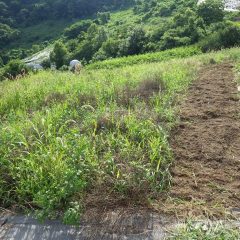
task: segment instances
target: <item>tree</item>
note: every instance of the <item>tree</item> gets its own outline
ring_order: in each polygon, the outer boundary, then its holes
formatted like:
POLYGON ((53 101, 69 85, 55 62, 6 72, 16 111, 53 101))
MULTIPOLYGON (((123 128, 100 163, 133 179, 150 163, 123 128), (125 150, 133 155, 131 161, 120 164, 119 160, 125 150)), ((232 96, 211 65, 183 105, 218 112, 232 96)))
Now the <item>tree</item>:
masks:
POLYGON ((88 29, 84 36, 83 40, 80 43, 77 49, 74 53, 73 56, 76 58, 83 60, 83 59, 87 61, 88 62, 89 62, 97 51, 101 48, 103 43, 107 40, 107 32, 106 32, 104 27, 101 27, 93 23, 88 29))
POLYGON ((117 57, 117 56, 119 49, 119 45, 120 41, 119 40, 115 40, 115 39, 110 38, 105 42, 103 43, 102 48, 105 53, 107 57, 117 57))
POLYGON ((3 62, 1 55, 0 57, 0 67, 2 67, 4 65, 3 62))
POLYGON ((92 23, 92 21, 90 20, 83 20, 81 21, 76 23, 72 25, 64 30, 64 34, 68 39, 72 39, 77 38, 80 33, 81 35, 81 32, 85 32, 89 28, 92 23))
POLYGON ((16 60, 12 60, 4 67, 4 71, 3 76, 10 79, 14 79, 19 75, 26 74, 28 71, 28 69, 25 64, 21 61, 17 59, 16 60))
POLYGON ((67 48, 65 46, 62 42, 59 41, 55 43, 54 48, 50 55, 50 60, 56 64, 56 68, 58 69, 62 67, 66 62, 68 54, 67 48))
POLYGON ((20 21, 26 22, 30 15, 30 13, 28 9, 24 8, 20 10, 22 11, 19 12, 19 17, 20 21))
POLYGON ((206 0, 206 1, 200 4, 197 11, 199 16, 203 18, 204 22, 208 25, 209 25, 212 23, 219 22, 223 20, 224 16, 224 2, 221 0, 206 0))
POLYGON ((98 21, 101 22, 99 23, 103 25, 109 22, 110 18, 110 12, 98 12, 97 15, 98 21))
POLYGON ((120 45, 119 54, 124 56, 125 55, 131 55, 138 54, 144 52, 144 49, 147 38, 146 39, 146 34, 143 28, 141 27, 136 27, 128 33, 128 37, 124 40, 122 42, 120 45))
POLYGON ((200 18, 191 8, 187 8, 175 14, 172 20, 169 24, 168 28, 164 33, 161 39, 161 49, 163 50, 167 49, 184 45, 187 45, 195 43, 202 37, 205 35, 205 26, 202 18, 200 18))
POLYGON ((214 32, 210 34, 204 39, 199 43, 199 45, 201 48, 203 52, 205 52, 215 50, 219 50, 223 48, 228 48, 236 46, 240 46, 240 27, 239 27, 232 25, 228 25, 226 24, 224 28, 214 32))
POLYGON ((5 24, 0 23, 0 49, 2 46, 3 48, 5 44, 6 45, 12 40, 18 36, 19 32, 19 31, 16 30, 5 24))
POLYGON ((8 11, 8 6, 6 5, 7 4, 1 1, 0 2, 0 16, 4 16, 3 17, 7 15, 8 11))

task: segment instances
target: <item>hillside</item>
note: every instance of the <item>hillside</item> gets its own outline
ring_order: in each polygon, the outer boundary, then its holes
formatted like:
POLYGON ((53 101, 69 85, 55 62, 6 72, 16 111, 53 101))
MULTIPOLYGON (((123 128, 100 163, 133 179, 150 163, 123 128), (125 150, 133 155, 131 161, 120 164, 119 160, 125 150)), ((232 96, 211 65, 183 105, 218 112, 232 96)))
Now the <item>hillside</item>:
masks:
POLYGON ((54 40, 60 37, 64 29, 68 26, 80 19, 89 18, 94 18, 98 12, 107 11, 111 10, 111 11, 131 6, 133 1, 119 0, 121 1, 105 0, 98 1, 94 0, 87 1, 85 0, 73 0, 69 1, 59 0, 40 0, 42 1, 36 0, 27 1, 22 0, 18 1, 10 1, 2 0, 0 3, 0 48, 1 52, 0 57, 4 58, 2 62, 6 62, 10 59, 15 58, 23 58, 30 54, 34 53, 50 44, 54 40))
MULTIPOLYGON (((182 1, 178 0, 164 1, 155 0, 147 1, 129 1, 127 5, 124 0, 116 2, 107 0, 95 4, 93 0, 85 4, 84 1, 77 2, 74 0, 65 4, 58 0, 57 3, 41 2, 41 4, 30 3, 26 4, 24 1, 18 7, 15 13, 16 6, 9 3, 5 2, 5 10, 1 13, 5 18, 0 19, 2 30, 4 34, 0 40, 0 47, 2 50, 0 56, 3 60, 3 64, 7 64, 10 60, 18 58, 22 59, 28 57, 49 46, 53 46, 55 41, 59 40, 62 44, 57 46, 63 49, 64 55, 58 57, 58 61, 61 57, 59 69, 63 65, 67 65, 71 59, 79 59, 85 64, 108 59, 151 52, 161 51, 182 46, 197 44, 202 51, 217 50, 223 48, 235 46, 239 44, 240 34, 239 26, 236 22, 239 16, 239 12, 229 13, 224 11, 224 4, 219 0, 207 1, 199 6, 195 0, 182 1), (33 12, 22 20, 21 18, 21 12, 33 12), (77 8, 86 9, 86 11, 76 11, 77 8), (6 23, 6 15, 11 19, 6 23), (96 6, 91 9, 88 4, 96 6), (57 13, 63 8, 65 12, 57 13), (44 19, 41 14, 44 12, 44 19)), ((53 57, 50 62, 59 65, 53 57)))

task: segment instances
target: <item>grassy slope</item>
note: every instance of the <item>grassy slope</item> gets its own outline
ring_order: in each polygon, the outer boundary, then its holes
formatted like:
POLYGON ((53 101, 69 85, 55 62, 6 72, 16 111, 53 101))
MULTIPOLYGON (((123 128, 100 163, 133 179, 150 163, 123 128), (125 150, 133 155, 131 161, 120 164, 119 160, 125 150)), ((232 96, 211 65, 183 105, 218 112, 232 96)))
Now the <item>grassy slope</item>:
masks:
POLYGON ((172 160, 171 150, 168 143, 168 138, 170 131, 177 121, 175 109, 177 102, 196 75, 198 69, 204 64, 208 64, 211 58, 220 61, 224 59, 239 60, 240 49, 232 49, 216 53, 167 62, 146 64, 129 66, 113 69, 85 70, 79 77, 70 73, 44 72, 29 76, 14 82, 8 81, 0 82, 0 201, 6 206, 14 205, 39 207, 47 215, 65 209, 65 220, 78 218, 79 208, 84 205, 85 194, 90 192, 100 200, 114 196, 114 199, 135 197, 136 201, 146 199, 167 188, 171 182, 168 170, 172 160))
POLYGON ((118 67, 128 66, 138 64, 149 63, 165 61, 172 59, 183 58, 201 54, 203 52, 196 46, 190 46, 188 47, 181 47, 163 51, 151 53, 142 54, 131 56, 122 57, 93 63, 87 66, 87 69, 112 69, 118 67))

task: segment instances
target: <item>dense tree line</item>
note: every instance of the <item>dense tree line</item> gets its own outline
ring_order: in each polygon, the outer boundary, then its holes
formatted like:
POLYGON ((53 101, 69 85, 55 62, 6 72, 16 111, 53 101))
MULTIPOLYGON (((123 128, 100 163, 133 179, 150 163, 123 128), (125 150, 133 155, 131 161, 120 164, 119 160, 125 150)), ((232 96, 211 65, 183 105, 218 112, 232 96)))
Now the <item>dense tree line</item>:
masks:
MULTIPOLYGON (((16 41, 20 35, 19 27, 30 26, 39 23, 43 21, 55 19, 70 19, 85 18, 90 17, 95 15, 99 12, 127 7, 133 4, 134 0, 0 0, 0 49, 1 51, 7 47, 13 40, 16 41)), ((27 51, 23 49, 16 49, 18 50, 3 52, 5 53, 0 54, 0 67, 2 63, 9 61, 9 58, 24 57, 28 54, 35 51, 27 51)), ((102 18, 103 22, 105 20, 102 18)))
POLYGON ((59 19, 61 18, 68 19, 89 17, 100 11, 103 11, 121 8, 122 7, 126 7, 133 3, 133 0, 11 0, 0 0, 0 49, 2 48, 13 39, 15 39, 19 35, 18 26, 27 26, 35 24, 45 20, 54 19, 59 19))
MULTIPOLYGON (((138 54, 148 52, 159 51, 194 44, 198 44, 203 51, 216 50, 226 47, 231 47, 240 44, 240 28, 232 21, 232 16, 224 12, 224 5, 222 0, 206 0, 206 2, 198 5, 196 0, 105 0, 59 0, 29 1, 25 0, 13 1, 0 0, 1 11, 0 18, 0 46, 17 37, 18 31, 13 28, 17 26, 16 21, 21 22, 26 25, 47 19, 54 18, 72 18, 88 16, 85 20, 81 20, 66 28, 60 40, 55 45, 53 53, 51 55, 51 61, 55 63, 58 68, 68 63, 70 59, 76 58, 80 60, 84 63, 118 57, 138 54), (121 19, 111 23, 111 29, 108 24, 111 17, 110 10, 127 6, 133 3, 133 11, 139 18, 138 22, 134 22, 134 24, 124 25, 121 19), (154 19, 162 20, 151 29, 145 28, 145 23, 150 22, 154 19)), ((19 49, 10 51, 11 58, 25 58, 26 52, 19 49)), ((7 62, 7 60, 2 61, 0 55, 0 65, 7 62)))
POLYGON ((134 12, 143 18, 137 26, 132 26, 127 29, 121 26, 120 22, 115 23, 114 30, 109 30, 107 23, 109 19, 109 12, 98 14, 98 18, 92 21, 89 20, 76 23, 65 30, 63 41, 67 50, 68 60, 71 58, 76 58, 86 62, 102 60, 116 57, 132 55, 147 52, 159 51, 181 46, 184 46, 198 43, 204 52, 212 49, 216 50, 225 47, 229 47, 240 44, 240 29, 227 19, 225 15, 223 1, 219 0, 207 0, 205 3, 198 5, 196 0, 151 0, 147 1, 143 0, 136 0, 134 8, 134 12), (143 23, 156 17, 163 17, 166 21, 158 25, 151 31, 146 30, 143 23))
POLYGON ((11 0, 0 0, 0 9, 3 9, 5 15, 9 17, 11 22, 25 24, 29 25, 34 24, 43 20, 51 19, 68 18, 78 18, 87 17, 100 11, 104 11, 112 9, 117 9, 122 7, 126 7, 133 3, 133 0, 11 0))

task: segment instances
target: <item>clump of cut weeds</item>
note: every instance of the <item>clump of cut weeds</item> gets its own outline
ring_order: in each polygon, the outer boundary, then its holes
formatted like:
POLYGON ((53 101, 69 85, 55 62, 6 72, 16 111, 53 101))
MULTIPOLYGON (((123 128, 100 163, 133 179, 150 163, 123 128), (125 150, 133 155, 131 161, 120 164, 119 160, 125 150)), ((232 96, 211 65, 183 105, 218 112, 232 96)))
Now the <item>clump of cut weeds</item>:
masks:
POLYGON ((120 105, 126 106, 126 107, 130 106, 134 106, 135 100, 137 99, 145 102, 149 102, 150 98, 158 94, 162 94, 166 88, 165 84, 160 74, 156 74, 154 75, 150 75, 146 77, 135 86, 131 86, 128 81, 125 87, 125 88, 116 93, 117 99, 117 103, 120 105))
POLYGON ((239 240, 240 238, 240 229, 234 226, 230 223, 226 224, 220 222, 218 223, 195 223, 191 221, 188 221, 187 223, 172 232, 170 238, 169 236, 168 240, 190 240, 194 239, 205 240, 239 240))

